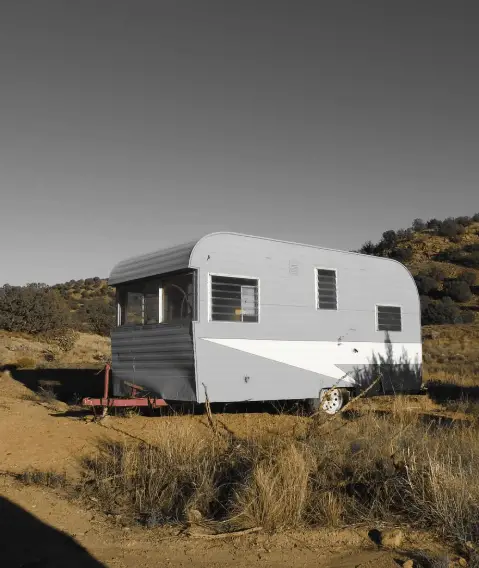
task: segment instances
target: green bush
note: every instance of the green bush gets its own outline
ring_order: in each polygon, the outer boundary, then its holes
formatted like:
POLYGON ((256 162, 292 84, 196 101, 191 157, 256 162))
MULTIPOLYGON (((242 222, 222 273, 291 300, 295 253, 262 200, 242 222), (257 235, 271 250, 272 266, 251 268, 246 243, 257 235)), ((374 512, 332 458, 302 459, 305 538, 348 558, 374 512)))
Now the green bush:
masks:
POLYGON ((442 236, 449 237, 449 238, 458 236, 459 235, 464 234, 465 230, 464 226, 459 224, 453 219, 449 218, 442 222, 438 229, 438 234, 442 236))
POLYGON ((418 290, 420 295, 428 295, 432 292, 438 290, 438 281, 429 276, 425 275, 418 275, 415 279, 418 290))
POLYGON ((422 312, 422 323, 426 325, 434 325, 462 323, 462 315, 460 309, 452 302, 451 298, 443 298, 445 299, 435 302, 430 302, 422 312))
POLYGON ((401 229, 397 231, 396 236, 398 241, 409 241, 413 238, 414 233, 412 229, 408 228, 409 229, 401 229))
POLYGON ((473 312, 471 311, 463 311, 461 315, 462 323, 474 323, 475 321, 475 316, 473 312))
POLYGON ((442 223, 441 221, 435 218, 428 220, 426 224, 427 229, 433 230, 434 231, 438 231, 442 223))
POLYGON ((455 222, 460 225, 467 227, 471 225, 473 221, 471 217, 467 216, 461 216, 456 218, 455 217, 455 222))
POLYGON ((52 330, 69 328, 71 321, 69 307, 57 291, 40 284, 30 284, 23 287, 6 285, 0 288, 0 328, 9 331, 22 332, 36 334, 52 330))
POLYGON ((412 229, 416 232, 420 232, 425 230, 427 225, 425 221, 419 218, 418 218, 414 220, 412 224, 412 229))
POLYGON ((397 260, 401 262, 405 263, 411 260, 413 256, 413 250, 409 247, 405 247, 407 248, 393 248, 389 256, 393 259, 397 260))
POLYGON ((450 297, 453 301, 462 302, 467 302, 472 298, 472 294, 469 286, 466 282, 459 280, 452 280, 444 282, 444 291, 446 295, 450 297))
POLYGON ((363 254, 373 255, 375 252, 375 248, 376 248, 372 241, 371 242, 370 240, 365 243, 361 247, 359 252, 363 254))
POLYGON ((429 274, 429 276, 438 282, 442 282, 446 279, 446 275, 443 270, 435 266, 434 266, 430 269, 429 274))
POLYGON ((462 280, 468 284, 471 287, 475 285, 477 281, 477 275, 475 272, 471 271, 467 271, 460 275, 460 280, 462 280))
POLYGON ((90 301, 86 302, 83 307, 79 310, 78 317, 79 320, 86 323, 91 331, 100 335, 109 336, 115 324, 115 304, 110 300, 106 300, 103 298, 95 298, 90 301))
POLYGON ((396 245, 397 241, 397 236, 395 231, 393 230, 387 230, 389 231, 385 231, 382 235, 382 240, 384 244, 387 248, 392 248, 396 245))

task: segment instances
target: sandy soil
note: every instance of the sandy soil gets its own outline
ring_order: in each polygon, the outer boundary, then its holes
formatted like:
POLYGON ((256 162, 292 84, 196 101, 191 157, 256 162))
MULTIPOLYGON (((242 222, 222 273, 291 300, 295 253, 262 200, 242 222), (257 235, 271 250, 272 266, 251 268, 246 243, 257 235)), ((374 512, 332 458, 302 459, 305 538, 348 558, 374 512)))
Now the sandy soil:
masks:
MULTIPOLYGON (((373 566, 377 568, 395 567, 419 548, 429 547, 438 552, 438 546, 428 536, 409 533, 402 551, 380 551, 368 536, 369 527, 336 531, 326 530, 270 535, 261 533, 235 538, 210 540, 177 534, 177 529, 126 529, 100 513, 94 508, 68 498, 57 491, 20 483, 11 475, 33 467, 45 470, 65 471, 74 476, 80 457, 93 451, 99 438, 133 436, 154 441, 164 427, 173 427, 176 421, 189 421, 209 432, 205 416, 149 417, 109 418, 101 424, 93 422, 78 414, 72 413, 67 405, 58 401, 44 402, 34 399, 30 390, 5 373, 0 378, 0 453, 2 460, 0 482, 0 532, 2 543, 0 565, 6 567, 35 566, 48 568, 68 566, 126 568, 153 566, 228 567, 245 567, 254 565, 296 568, 318 566, 341 568, 373 566)), ((253 428, 286 435, 295 427, 301 428, 306 419, 294 416, 226 414, 217 416, 218 421, 238 434, 248 434, 253 428)))

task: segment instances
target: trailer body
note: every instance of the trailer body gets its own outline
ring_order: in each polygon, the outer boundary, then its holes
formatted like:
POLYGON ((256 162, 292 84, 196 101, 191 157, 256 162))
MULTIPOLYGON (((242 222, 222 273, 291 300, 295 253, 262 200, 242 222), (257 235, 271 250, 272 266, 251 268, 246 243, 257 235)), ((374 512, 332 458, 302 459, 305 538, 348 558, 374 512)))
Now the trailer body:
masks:
POLYGON ((313 399, 323 390, 334 386, 357 390, 365 389, 380 374, 379 390, 383 393, 418 392, 421 385, 422 347, 419 297, 413 277, 402 264, 391 259, 234 233, 212 233, 192 243, 125 260, 114 266, 108 282, 117 289, 117 325, 112 334, 112 380, 114 396, 128 396, 131 383, 148 395, 169 401, 226 402, 313 399))

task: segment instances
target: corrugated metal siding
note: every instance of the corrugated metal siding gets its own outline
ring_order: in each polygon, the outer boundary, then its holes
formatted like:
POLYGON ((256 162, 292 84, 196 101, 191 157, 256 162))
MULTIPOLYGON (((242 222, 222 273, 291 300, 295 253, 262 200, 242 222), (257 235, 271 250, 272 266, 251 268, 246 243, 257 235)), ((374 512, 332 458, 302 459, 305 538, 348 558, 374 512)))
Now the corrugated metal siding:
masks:
POLYGON ((197 241, 190 243, 181 245, 158 251, 124 260, 114 266, 109 277, 109 285, 114 286, 120 283, 180 270, 188 268, 191 253, 197 241))
POLYGON ((160 324, 149 326, 128 326, 116 328, 112 333, 112 371, 113 391, 115 396, 130 395, 130 389, 124 385, 124 381, 142 386, 151 394, 169 400, 192 401, 196 400, 196 394, 194 370, 194 354, 192 337, 189 328, 160 324))

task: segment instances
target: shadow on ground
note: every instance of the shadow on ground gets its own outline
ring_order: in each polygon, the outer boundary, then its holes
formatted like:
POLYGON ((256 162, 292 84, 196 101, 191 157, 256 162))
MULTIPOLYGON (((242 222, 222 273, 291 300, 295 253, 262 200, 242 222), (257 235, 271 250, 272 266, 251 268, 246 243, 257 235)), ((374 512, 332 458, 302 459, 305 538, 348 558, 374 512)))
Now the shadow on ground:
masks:
POLYGON ((427 391, 431 399, 436 403, 443 404, 452 401, 457 401, 461 400, 468 401, 479 401, 479 386, 458 386, 460 385, 445 382, 435 381, 427 382, 427 391))
POLYGON ((4 497, 0 497, 0 533, 2 537, 1 558, 0 564, 6 568, 29 568, 63 568, 67 566, 71 568, 104 568, 103 564, 94 559, 87 551, 72 538, 60 531, 44 523, 4 497))
POLYGON ((103 370, 88 368, 79 369, 75 368, 52 368, 30 369, 21 369, 13 365, 0 366, 0 371, 9 371, 12 377, 34 392, 39 392, 42 388, 46 388, 52 391, 57 399, 70 404, 74 399, 80 399, 84 397, 99 397, 103 395, 103 370))
MULTIPOLYGON (((69 404, 78 403, 85 397, 99 398, 103 396, 104 380, 104 371, 90 368, 79 369, 73 368, 57 368, 21 369, 13 365, 0 365, 0 372, 8 370, 13 378, 34 392, 39 392, 42 388, 51 390, 57 399, 69 404)), ((279 401, 275 402, 249 402, 221 404, 213 403, 211 409, 213 413, 224 413, 228 414, 243 413, 268 413, 273 414, 296 413, 304 411, 298 401, 279 401)), ((204 405, 189 403, 178 403, 164 408, 152 411, 145 409, 140 414, 165 415, 205 414, 205 409, 204 405)), ((91 410, 72 409, 64 414, 73 417, 91 413, 91 410)), ((110 413, 115 414, 113 408, 110 413)))

